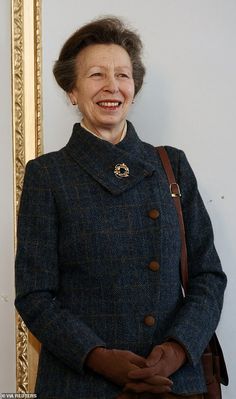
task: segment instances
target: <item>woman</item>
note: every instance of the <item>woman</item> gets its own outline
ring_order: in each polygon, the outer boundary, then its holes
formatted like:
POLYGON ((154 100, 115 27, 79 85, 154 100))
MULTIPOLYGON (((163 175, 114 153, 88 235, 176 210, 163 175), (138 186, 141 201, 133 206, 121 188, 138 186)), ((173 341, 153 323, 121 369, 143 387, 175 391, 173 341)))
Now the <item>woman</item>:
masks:
POLYGON ((180 242, 178 221, 163 168, 154 147, 141 141, 132 125, 126 118, 135 97, 141 88, 145 70, 141 60, 142 45, 139 36, 128 28, 117 18, 103 18, 87 24, 73 34, 64 45, 54 68, 54 75, 59 85, 65 90, 74 106, 78 107, 83 121, 75 124, 68 144, 59 151, 41 156, 27 164, 19 216, 16 264, 16 307, 28 327, 42 344, 36 387, 38 398, 152 398, 173 398, 178 397, 201 398, 206 388, 200 358, 219 321, 226 280, 214 247, 211 223, 199 194, 195 178, 183 152, 169 146, 167 150, 181 188, 189 257, 189 288, 187 296, 183 298, 179 272, 180 242))

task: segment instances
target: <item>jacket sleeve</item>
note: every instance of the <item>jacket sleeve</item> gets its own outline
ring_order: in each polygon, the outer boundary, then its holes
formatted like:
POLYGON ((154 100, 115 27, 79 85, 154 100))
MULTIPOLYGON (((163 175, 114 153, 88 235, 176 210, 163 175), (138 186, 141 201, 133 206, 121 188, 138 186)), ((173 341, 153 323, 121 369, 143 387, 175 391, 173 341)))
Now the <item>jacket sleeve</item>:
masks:
POLYGON ((27 164, 21 200, 18 220, 16 265, 16 295, 15 306, 29 329, 44 346, 56 356, 69 366, 77 371, 82 372, 85 358, 92 348, 106 345, 76 314, 73 314, 57 300, 57 293, 60 282, 58 267, 57 245, 58 241, 58 219, 56 206, 52 190, 49 183, 47 168, 41 165, 37 159, 27 164))
POLYGON ((172 338, 181 343, 187 351, 190 360, 193 365, 196 365, 200 359, 201 355, 206 347, 218 324, 223 303, 223 297, 226 284, 226 277, 222 269, 221 264, 214 245, 214 240, 211 222, 208 214, 198 190, 197 181, 184 153, 179 150, 179 161, 178 180, 182 196, 181 200, 186 233, 186 239, 188 255, 189 287, 185 298, 183 304, 177 313, 175 318, 167 334, 166 339, 172 338))

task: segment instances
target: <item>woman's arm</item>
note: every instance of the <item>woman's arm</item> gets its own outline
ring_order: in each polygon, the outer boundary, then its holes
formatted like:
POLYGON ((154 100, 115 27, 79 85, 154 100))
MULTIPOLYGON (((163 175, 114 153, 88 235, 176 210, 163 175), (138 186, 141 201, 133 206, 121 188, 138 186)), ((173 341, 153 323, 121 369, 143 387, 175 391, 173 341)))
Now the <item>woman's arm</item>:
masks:
POLYGON ((85 358, 92 349, 98 346, 105 346, 104 341, 93 332, 77 315, 72 313, 57 300, 57 293, 60 283, 60 278, 58 266, 58 226, 59 222, 54 198, 49 179, 47 168, 41 165, 37 159, 27 164, 20 206, 18 222, 16 265, 16 296, 15 305, 30 331, 44 344, 47 349, 73 369, 82 372, 85 358))
POLYGON ((226 284, 226 277, 222 269, 221 264, 214 245, 214 239, 211 221, 199 193, 196 179, 184 153, 179 150, 179 161, 178 180, 182 195, 181 199, 186 232, 186 236, 188 255, 189 283, 188 291, 183 304, 176 315, 169 329, 166 334, 166 339, 171 338, 182 344, 188 354, 189 360, 195 365, 199 360, 217 326, 223 304, 223 297, 226 284))

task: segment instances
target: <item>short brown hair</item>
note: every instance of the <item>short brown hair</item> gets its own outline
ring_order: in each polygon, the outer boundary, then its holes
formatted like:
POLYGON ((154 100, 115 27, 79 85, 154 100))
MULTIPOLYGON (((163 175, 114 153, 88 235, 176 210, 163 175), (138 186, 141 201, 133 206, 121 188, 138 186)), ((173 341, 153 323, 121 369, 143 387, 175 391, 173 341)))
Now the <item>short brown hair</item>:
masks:
POLYGON ((145 68, 141 60, 142 46, 141 40, 138 34, 129 28, 117 17, 107 17, 103 18, 97 19, 83 26, 72 34, 63 46, 60 52, 58 60, 54 64, 53 72, 56 80, 60 87, 68 93, 71 92, 75 85, 76 79, 76 57, 81 50, 89 45, 98 44, 117 44, 127 51, 130 57, 133 70, 133 76, 135 88, 135 95, 138 93, 142 86, 145 72, 145 68))

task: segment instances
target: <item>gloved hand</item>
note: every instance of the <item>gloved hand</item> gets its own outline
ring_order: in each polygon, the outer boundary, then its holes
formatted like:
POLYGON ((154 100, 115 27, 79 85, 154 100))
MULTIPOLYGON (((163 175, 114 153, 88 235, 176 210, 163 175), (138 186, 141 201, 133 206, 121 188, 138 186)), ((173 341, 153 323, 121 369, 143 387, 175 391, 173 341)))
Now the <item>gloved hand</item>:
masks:
POLYGON ((116 384, 120 386, 124 386, 128 382, 130 381, 128 377, 128 373, 146 366, 146 359, 130 351, 122 350, 111 349, 107 349, 102 347, 99 347, 92 350, 88 355, 86 361, 86 365, 95 372, 102 375, 116 384))
POLYGON ((154 376, 154 377, 141 380, 133 382, 133 381, 125 383, 124 392, 146 393, 145 397, 144 395, 139 398, 149 398, 148 393, 157 393, 159 394, 164 393, 168 393, 173 392, 171 388, 173 384, 173 382, 169 379, 168 378, 157 375, 154 376))
POLYGON ((114 399, 138 399, 138 397, 136 393, 132 393, 125 392, 120 394, 114 399))
POLYGON ((155 346, 150 354, 147 358, 146 363, 146 367, 137 370, 133 370, 128 373, 128 378, 135 381, 125 384, 125 390, 131 391, 139 393, 144 392, 156 393, 171 392, 171 385, 169 384, 163 385, 162 377, 168 377, 180 368, 186 361, 187 357, 185 351, 181 345, 174 341, 170 341, 164 343, 160 345, 155 346))

